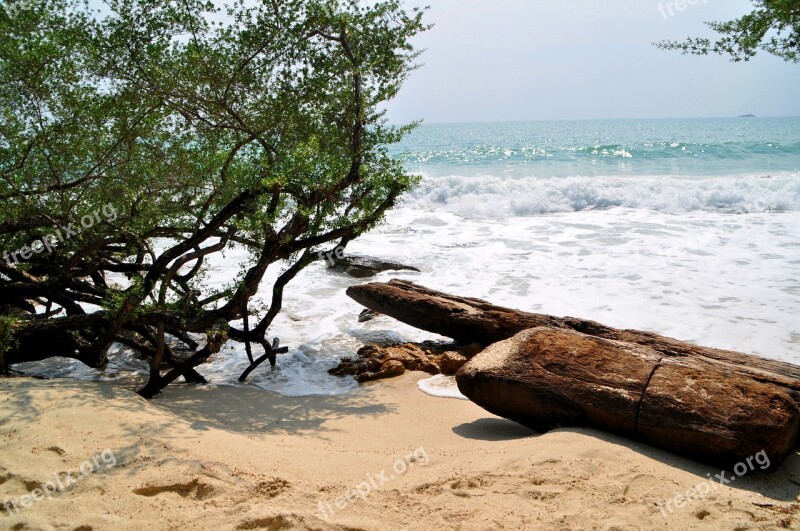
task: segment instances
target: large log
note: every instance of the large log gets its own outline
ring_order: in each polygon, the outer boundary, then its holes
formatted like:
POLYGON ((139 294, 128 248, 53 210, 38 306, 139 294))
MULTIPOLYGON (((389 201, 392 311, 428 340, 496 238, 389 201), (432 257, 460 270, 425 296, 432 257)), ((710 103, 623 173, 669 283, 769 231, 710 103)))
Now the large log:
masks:
POLYGON ((526 329, 544 327, 575 331, 595 337, 645 346, 659 354, 700 370, 712 369, 724 374, 743 376, 778 388, 788 393, 796 402, 800 402, 800 367, 787 363, 732 351, 704 347, 643 331, 616 329, 589 320, 532 313, 496 306, 479 299, 449 295, 402 280, 392 280, 388 283, 371 283, 348 288, 347 295, 371 310, 390 316, 412 326, 448 337, 462 343, 476 342, 486 346, 509 338, 526 329))
POLYGON ((683 359, 666 357, 648 346, 593 337, 574 331, 549 327, 527 329, 507 340, 493 344, 464 365, 456 377, 460 391, 472 401, 491 412, 541 431, 564 426, 588 426, 629 437, 666 450, 727 469, 748 466, 744 473, 754 471, 752 462, 755 457, 763 468, 776 468, 793 447, 800 424, 800 409, 785 392, 745 377, 726 374, 710 368, 700 369, 687 365, 683 359))

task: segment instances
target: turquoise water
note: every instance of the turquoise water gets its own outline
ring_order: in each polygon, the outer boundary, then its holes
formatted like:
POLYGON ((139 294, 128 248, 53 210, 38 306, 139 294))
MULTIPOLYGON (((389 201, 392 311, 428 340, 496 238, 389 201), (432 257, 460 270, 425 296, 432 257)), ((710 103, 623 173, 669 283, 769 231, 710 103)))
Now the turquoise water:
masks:
POLYGON ((423 124, 392 151, 410 170, 433 176, 463 175, 468 176, 553 177, 600 176, 723 176, 800 171, 800 117, 779 118, 683 119, 565 121, 458 124, 423 124))
POLYGON ((426 209, 445 210, 466 218, 504 218, 622 207, 663 212, 717 211, 737 213, 800 211, 800 118, 734 118, 730 119, 680 119, 524 122, 514 123, 424 124, 391 150, 394 156, 403 161, 407 170, 422 175, 422 183, 405 198, 406 205, 426 209))

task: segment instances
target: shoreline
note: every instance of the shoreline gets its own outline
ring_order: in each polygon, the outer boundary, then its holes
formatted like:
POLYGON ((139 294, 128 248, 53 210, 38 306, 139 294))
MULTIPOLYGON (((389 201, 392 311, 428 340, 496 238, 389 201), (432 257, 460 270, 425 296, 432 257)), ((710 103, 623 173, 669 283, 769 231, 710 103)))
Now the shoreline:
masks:
POLYGON ((713 490, 702 499, 681 502, 677 497, 721 471, 621 438, 588 429, 560 429, 541 435, 509 421, 494 417, 469 401, 431 397, 418 390, 416 383, 428 375, 413 372, 398 378, 368 384, 345 396, 285 397, 253 388, 171 385, 160 398, 147 402, 122 386, 106 383, 14 378, 0 381, 2 438, 0 500, 20 499, 57 474, 73 470, 107 450, 113 452, 115 466, 101 465, 68 487, 16 511, 2 510, 0 527, 26 529, 104 529, 179 528, 191 524, 224 529, 383 529, 592 528, 596 529, 679 528, 779 528, 797 526, 800 485, 800 455, 794 452, 774 474, 754 474, 713 490))

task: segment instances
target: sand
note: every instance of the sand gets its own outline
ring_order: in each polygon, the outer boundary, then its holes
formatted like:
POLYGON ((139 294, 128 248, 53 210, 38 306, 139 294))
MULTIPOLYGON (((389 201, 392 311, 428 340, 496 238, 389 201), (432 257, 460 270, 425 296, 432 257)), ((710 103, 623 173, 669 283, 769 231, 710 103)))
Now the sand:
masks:
POLYGON ((19 378, 0 380, 0 499, 9 503, 0 517, 2 529, 271 529, 750 529, 799 528, 800 457, 792 454, 776 473, 737 478, 730 485, 712 487, 706 478, 721 471, 624 439, 585 429, 562 429, 541 435, 491 415, 468 401, 430 397, 420 392, 414 383, 426 375, 409 374, 397 379, 370 384, 349 396, 286 398, 249 388, 175 385, 154 401, 145 401, 126 388, 115 384, 19 378), (704 483, 707 496, 676 504, 675 496, 704 483), (76 475, 75 484, 67 485, 66 472, 76 475), (39 500, 21 498, 32 491, 39 500), (81 465, 87 474, 77 479, 81 465), (44 483, 47 493, 35 490, 44 483))

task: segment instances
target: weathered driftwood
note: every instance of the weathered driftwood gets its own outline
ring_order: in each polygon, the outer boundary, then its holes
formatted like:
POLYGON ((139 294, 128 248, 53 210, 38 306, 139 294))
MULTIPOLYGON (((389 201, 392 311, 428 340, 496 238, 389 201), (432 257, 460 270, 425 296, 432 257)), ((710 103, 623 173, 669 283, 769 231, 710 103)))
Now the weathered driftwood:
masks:
POLYGON ((590 336, 646 346, 659 355, 686 366, 702 370, 715 370, 727 376, 739 375, 771 385, 788 393, 796 402, 800 402, 800 367, 791 364, 736 352, 699 346, 644 331, 614 329, 593 321, 570 317, 561 318, 548 315, 532 313, 496 306, 479 299, 454 296, 426 288, 407 281, 393 280, 388 283, 372 283, 351 287, 346 291, 349 296, 369 309, 387 315, 417 328, 449 337, 460 343, 478 343, 486 345, 507 339, 526 329, 542 327, 576 331, 590 336))
POLYGON ((566 426, 587 426, 622 435, 703 462, 729 468, 765 452, 773 469, 792 451, 800 423, 800 410, 787 394, 773 386, 763 384, 746 377, 723 373, 711 367, 700 369, 681 358, 668 357, 648 346, 600 338, 561 328, 539 327, 523 331, 509 339, 493 344, 464 365, 456 376, 460 391, 477 404, 491 412, 541 431, 566 426))

